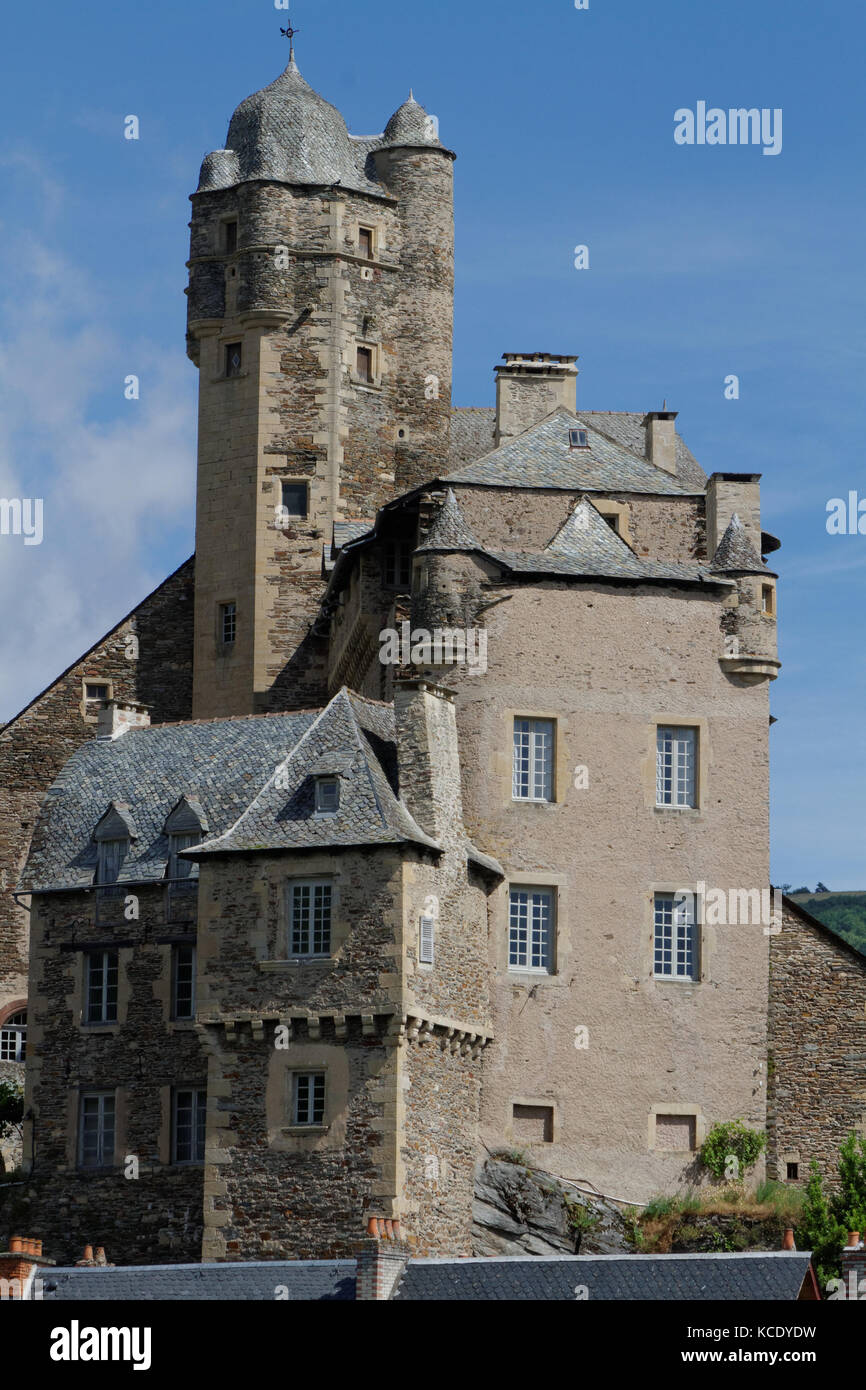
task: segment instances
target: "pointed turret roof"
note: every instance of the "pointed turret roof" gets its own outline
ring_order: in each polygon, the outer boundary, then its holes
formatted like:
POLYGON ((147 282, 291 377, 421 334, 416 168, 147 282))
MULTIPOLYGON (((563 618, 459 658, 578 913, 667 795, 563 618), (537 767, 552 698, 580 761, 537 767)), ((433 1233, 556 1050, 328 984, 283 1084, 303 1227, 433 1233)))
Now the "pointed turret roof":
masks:
POLYGON ((439 508, 423 545, 419 547, 416 553, 435 552, 484 552, 465 520, 453 490, 448 488, 444 501, 439 508))
POLYGON ((400 106, 387 123, 382 140, 382 146, 397 145, 431 145, 438 146, 440 142, 436 133, 436 123, 410 92, 410 98, 400 106))
POLYGON ((718 572, 727 573, 734 571, 746 573, 769 573, 737 513, 734 513, 719 544, 712 562, 711 569, 718 572))

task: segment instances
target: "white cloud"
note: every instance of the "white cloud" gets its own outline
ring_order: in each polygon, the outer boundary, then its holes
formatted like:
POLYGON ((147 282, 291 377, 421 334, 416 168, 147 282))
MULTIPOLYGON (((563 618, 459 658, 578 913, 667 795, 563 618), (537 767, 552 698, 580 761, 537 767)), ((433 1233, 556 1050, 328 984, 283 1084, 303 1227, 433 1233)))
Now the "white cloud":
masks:
POLYGON ((41 546, 25 546, 22 536, 0 535, 0 591, 4 596, 4 622, 0 631, 0 720, 8 719, 131 609, 168 573, 156 554, 176 551, 175 564, 191 553, 195 478, 195 376, 180 348, 165 354, 153 341, 121 342, 111 324, 111 307, 91 280, 49 243, 32 240, 5 246, 7 290, 0 309, 0 497, 44 498, 44 538, 41 546), (124 378, 132 372, 141 378, 140 400, 124 401, 124 378))

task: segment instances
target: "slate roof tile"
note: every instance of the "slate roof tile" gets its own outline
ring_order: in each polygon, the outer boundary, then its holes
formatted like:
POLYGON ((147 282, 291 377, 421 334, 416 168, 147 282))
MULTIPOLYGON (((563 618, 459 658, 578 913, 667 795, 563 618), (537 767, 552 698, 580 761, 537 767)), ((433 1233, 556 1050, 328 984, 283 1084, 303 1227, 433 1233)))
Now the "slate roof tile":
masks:
POLYGON ((738 514, 734 513, 719 544, 711 565, 712 570, 725 573, 734 572, 757 573, 769 574, 768 570, 753 544, 738 514))

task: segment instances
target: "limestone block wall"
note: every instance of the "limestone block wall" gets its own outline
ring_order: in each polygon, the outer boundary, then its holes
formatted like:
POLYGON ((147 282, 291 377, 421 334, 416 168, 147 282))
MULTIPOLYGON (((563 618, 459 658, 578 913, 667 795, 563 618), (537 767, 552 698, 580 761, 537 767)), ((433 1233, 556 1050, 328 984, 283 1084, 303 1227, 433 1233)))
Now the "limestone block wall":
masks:
POLYGON ((838 1150, 851 1131, 866 1132, 866 958, 786 899, 780 932, 770 938, 769 1006, 768 1171, 770 1176, 788 1181, 788 1164, 797 1164, 797 1183, 807 1182, 813 1159, 831 1184, 837 1180, 838 1150))

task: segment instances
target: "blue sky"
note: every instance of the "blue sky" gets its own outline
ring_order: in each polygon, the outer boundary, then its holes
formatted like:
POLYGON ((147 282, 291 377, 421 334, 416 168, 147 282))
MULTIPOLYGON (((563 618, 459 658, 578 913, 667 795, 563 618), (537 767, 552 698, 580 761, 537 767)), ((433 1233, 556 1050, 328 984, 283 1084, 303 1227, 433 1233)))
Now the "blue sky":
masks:
MULTIPOLYGON (((862 66, 866 17, 853 2, 825 8, 800 0, 731 0, 725 5, 682 0, 592 0, 586 12, 567 0, 419 4, 400 1, 298 0, 293 9, 300 69, 358 133, 378 132, 412 86, 457 154, 456 404, 492 404, 494 364, 506 349, 580 353, 579 404, 596 409, 678 408, 680 429, 705 469, 763 473, 763 523, 785 542, 779 556, 782 675, 772 688, 773 880, 838 888, 866 888, 863 837, 866 536, 829 536, 825 527, 827 499, 866 489, 862 455, 866 119, 862 66), (783 109, 783 152, 770 158, 757 147, 680 147, 673 142, 674 111, 698 102, 783 109), (572 266, 576 244, 590 246, 589 270, 572 266), (724 378, 740 377, 740 400, 724 400, 724 378)), ((10 536, 0 541, 0 589, 8 595, 0 637, 0 719, 8 718, 192 551, 196 375, 183 350, 189 197, 203 154, 222 145, 232 109, 285 66, 284 13, 269 0, 153 0, 145 7, 90 0, 69 11, 19 6, 4 16, 0 217, 5 272, 0 278, 0 495, 45 498, 45 539, 37 548, 10 536), (125 401, 122 380, 131 372, 141 377, 141 400, 125 401), (127 114, 140 117, 140 141, 122 138, 127 114)))

